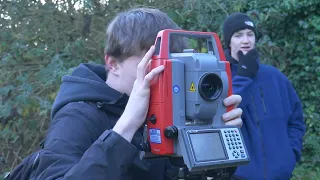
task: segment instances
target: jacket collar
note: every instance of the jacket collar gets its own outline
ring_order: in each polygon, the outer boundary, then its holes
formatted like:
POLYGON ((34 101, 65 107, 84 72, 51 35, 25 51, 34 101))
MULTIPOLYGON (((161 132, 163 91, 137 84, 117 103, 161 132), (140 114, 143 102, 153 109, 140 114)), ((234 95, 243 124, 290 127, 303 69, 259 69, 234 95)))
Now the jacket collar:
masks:
POLYGON ((225 49, 224 51, 226 59, 226 60, 230 62, 230 64, 238 64, 238 61, 231 56, 231 52, 230 49, 225 49))

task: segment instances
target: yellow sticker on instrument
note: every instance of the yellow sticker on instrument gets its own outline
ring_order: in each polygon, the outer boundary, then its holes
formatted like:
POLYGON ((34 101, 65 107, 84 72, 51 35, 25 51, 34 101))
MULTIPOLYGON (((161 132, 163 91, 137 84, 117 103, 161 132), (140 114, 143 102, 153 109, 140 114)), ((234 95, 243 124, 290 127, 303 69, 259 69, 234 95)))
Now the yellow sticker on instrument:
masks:
POLYGON ((194 92, 196 91, 194 82, 192 82, 190 86, 189 91, 194 92))

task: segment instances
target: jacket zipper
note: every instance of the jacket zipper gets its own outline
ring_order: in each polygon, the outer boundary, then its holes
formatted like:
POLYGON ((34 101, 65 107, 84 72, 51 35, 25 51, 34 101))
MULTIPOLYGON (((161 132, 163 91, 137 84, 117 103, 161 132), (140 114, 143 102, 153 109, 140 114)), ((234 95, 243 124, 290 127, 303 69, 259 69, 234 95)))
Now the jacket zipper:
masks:
POLYGON ((261 131, 260 126, 260 122, 256 111, 256 107, 254 102, 254 98, 251 94, 253 109, 254 107, 254 114, 256 118, 255 118, 258 129, 260 136, 261 142, 263 153, 264 160, 263 158, 264 164, 264 179, 266 179, 267 166, 266 163, 266 155, 264 145, 261 131))
POLYGON ((260 92, 262 104, 263 104, 264 111, 265 115, 267 111, 266 108, 264 100, 264 94, 262 89, 260 86, 260 92))

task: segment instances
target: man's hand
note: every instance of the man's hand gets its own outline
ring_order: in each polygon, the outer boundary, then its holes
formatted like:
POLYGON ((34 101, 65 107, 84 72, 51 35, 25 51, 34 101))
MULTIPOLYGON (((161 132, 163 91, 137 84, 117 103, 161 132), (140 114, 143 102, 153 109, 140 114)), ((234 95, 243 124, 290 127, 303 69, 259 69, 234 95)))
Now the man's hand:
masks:
POLYGON ((244 55, 242 51, 240 51, 237 53, 239 61, 239 65, 237 74, 241 76, 250 77, 250 78, 255 77, 259 69, 258 58, 259 58, 259 54, 257 50, 256 49, 252 49, 249 51, 244 55))
POLYGON ((238 107, 242 100, 242 97, 238 95, 232 95, 226 98, 225 98, 223 102, 225 106, 230 106, 230 105, 234 106, 234 109, 224 114, 223 114, 222 118, 226 123, 224 124, 229 125, 234 125, 240 127, 241 127, 243 123, 241 118, 242 112, 243 112, 241 108, 238 108, 238 107))
POLYGON ((137 78, 134 83, 133 88, 124 112, 113 129, 116 132, 121 135, 130 142, 132 138, 135 133, 144 122, 149 108, 150 90, 150 84, 152 80, 164 70, 164 66, 159 66, 153 69, 147 74, 147 69, 150 61, 154 52, 154 47, 152 46, 140 62, 137 67, 137 78))

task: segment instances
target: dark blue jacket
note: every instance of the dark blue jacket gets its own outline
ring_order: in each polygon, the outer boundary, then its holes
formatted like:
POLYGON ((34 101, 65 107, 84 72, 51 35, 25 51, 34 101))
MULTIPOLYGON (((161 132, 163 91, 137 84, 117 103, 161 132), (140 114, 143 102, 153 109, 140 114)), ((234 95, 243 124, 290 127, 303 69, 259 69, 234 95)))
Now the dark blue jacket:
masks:
MULTIPOLYGON (((67 179, 78 180, 82 179, 107 180, 168 180, 173 179, 173 174, 177 175, 177 168, 170 163, 169 159, 164 157, 160 158, 140 160, 140 144, 142 141, 142 131, 140 130, 136 133, 131 143, 130 143, 112 130, 113 127, 122 113, 129 97, 112 89, 105 84, 105 79, 106 75, 104 66, 89 64, 82 64, 75 69, 72 75, 64 76, 60 90, 53 105, 51 116, 52 120, 44 144, 44 149, 40 151, 40 156, 35 164, 31 179, 43 180, 60 179, 67 179)), ((235 169, 223 169, 209 172, 214 176, 218 172, 225 172, 225 175, 231 176, 235 169)))
POLYGON ((259 63, 259 69, 256 76, 252 78, 237 75, 238 62, 230 56, 229 51, 226 51, 226 56, 231 65, 233 81, 233 93, 241 95, 243 100, 239 107, 243 108, 243 125, 241 129, 250 157, 250 164, 239 166, 235 174, 239 179, 254 180, 286 180, 290 178, 297 162, 301 158, 302 140, 305 133, 305 125, 301 103, 292 85, 286 77, 278 70, 271 66, 259 63))

